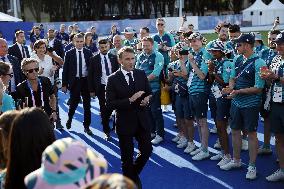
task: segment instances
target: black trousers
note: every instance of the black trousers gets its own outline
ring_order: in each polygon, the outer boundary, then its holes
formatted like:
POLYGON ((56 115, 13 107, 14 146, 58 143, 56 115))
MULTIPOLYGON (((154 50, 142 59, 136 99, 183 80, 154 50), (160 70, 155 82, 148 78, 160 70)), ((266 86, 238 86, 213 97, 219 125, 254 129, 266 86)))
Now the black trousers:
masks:
POLYGON ((124 175, 136 182, 139 180, 139 175, 143 169, 143 168, 151 155, 152 151, 152 147, 151 140, 150 131, 146 131, 144 128, 140 127, 139 128, 135 135, 124 135, 118 134, 119 143, 120 147, 121 155, 122 169, 123 175, 124 175), (138 154, 135 161, 133 161, 134 149, 134 144, 133 140, 135 137, 136 141, 137 139, 139 152, 138 154))
POLYGON ((81 95, 83 100, 84 116, 84 120, 83 124, 85 128, 89 128, 89 126, 91 123, 91 112, 90 107, 91 109, 90 100, 90 93, 88 88, 88 84, 87 77, 82 77, 84 78, 76 78, 73 84, 70 89, 70 103, 68 115, 70 121, 71 121, 75 113, 75 111, 80 101, 80 97, 81 95))
POLYGON ((109 122, 111 114, 112 114, 112 110, 106 107, 105 90, 105 85, 102 84, 101 86, 98 94, 96 94, 98 98, 100 107, 101 118, 102 120, 103 130, 105 134, 109 134, 110 132, 109 122))

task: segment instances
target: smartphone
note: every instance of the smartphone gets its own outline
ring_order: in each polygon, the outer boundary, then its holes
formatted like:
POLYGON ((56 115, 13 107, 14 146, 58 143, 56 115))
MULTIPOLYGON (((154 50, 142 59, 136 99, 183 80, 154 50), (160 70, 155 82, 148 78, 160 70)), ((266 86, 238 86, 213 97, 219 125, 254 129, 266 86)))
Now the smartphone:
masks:
POLYGON ((25 103, 24 101, 25 105, 26 106, 28 107, 28 103, 29 99, 28 97, 25 97, 25 103))

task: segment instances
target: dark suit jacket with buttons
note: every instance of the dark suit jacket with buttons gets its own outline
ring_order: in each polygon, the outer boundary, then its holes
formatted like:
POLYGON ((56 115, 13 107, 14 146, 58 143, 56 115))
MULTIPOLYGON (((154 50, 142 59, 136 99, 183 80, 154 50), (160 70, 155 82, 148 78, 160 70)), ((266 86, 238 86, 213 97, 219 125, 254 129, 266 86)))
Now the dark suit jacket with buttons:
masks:
POLYGON ((21 69, 21 64, 17 58, 13 56, 8 54, 7 57, 8 58, 10 63, 11 63, 14 75, 15 82, 16 86, 23 81, 25 77, 22 72, 21 69))
MULTIPOLYGON (((88 84, 90 92, 95 92, 96 95, 100 94, 101 86, 102 68, 101 62, 101 58, 100 54, 97 54, 90 59, 90 64, 88 74, 88 84)), ((112 73, 113 73, 119 69, 119 64, 117 58, 118 57, 109 53, 108 52, 108 57, 111 63, 112 69, 112 73)))
MULTIPOLYGON (((135 103, 130 104, 129 99, 133 94, 131 94, 129 86, 121 70, 119 70, 109 76, 107 85, 106 90, 106 105, 111 109, 116 110, 116 130, 117 134, 124 135, 134 135, 137 131, 138 127, 143 127, 146 131, 150 132, 151 126, 151 122, 149 116, 149 108, 141 107, 139 104, 135 103)), ((144 71, 142 70, 134 69, 133 74, 135 85, 135 92, 141 91, 145 91, 145 96, 151 95, 151 89, 148 80, 144 71)))
MULTIPOLYGON (((20 49, 18 45, 16 44, 18 43, 14 43, 10 48, 9 46, 8 53, 8 54, 13 56, 17 58, 19 60, 20 64, 23 58, 21 53, 22 49, 20 49)), ((25 54, 26 54, 26 58, 29 58, 30 56, 28 49, 28 47, 26 46, 24 46, 25 54)))
MULTIPOLYGON (((74 48, 66 52, 64 60, 64 62, 62 76, 62 86, 65 86, 70 89, 73 84, 76 77, 77 71, 77 63, 76 48, 74 48)), ((88 68, 90 64, 90 59, 92 56, 92 52, 89 50, 85 48, 83 48, 83 52, 87 68, 87 72, 88 72, 88 68)))

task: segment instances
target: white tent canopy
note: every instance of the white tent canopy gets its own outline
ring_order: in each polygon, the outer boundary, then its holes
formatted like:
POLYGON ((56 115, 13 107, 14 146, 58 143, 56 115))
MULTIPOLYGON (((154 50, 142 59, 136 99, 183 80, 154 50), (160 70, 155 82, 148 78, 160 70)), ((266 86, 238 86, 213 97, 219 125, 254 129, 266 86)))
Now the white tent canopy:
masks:
POLYGON ((265 25, 266 23, 265 21, 267 17, 270 13, 270 11, 267 11, 268 5, 265 4, 261 1, 263 0, 256 0, 251 6, 241 12, 243 12, 243 20, 246 21, 250 21, 252 22, 252 26, 261 25, 265 25))
POLYGON ((4 13, 0 12, 0 21, 14 21, 15 22, 19 21, 23 21, 23 20, 9 15, 4 13))
POLYGON ((270 13, 267 18, 266 21, 267 21, 266 24, 272 24, 277 16, 278 17, 280 18, 280 22, 281 24, 281 20, 283 24, 284 12, 284 4, 283 4, 278 0, 274 0, 268 5, 267 9, 270 13))

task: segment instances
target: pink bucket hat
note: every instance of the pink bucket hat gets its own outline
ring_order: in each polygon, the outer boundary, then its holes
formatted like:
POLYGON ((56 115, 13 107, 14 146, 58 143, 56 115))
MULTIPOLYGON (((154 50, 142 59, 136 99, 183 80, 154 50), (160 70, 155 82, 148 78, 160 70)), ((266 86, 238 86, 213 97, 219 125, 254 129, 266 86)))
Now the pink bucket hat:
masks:
POLYGON ((45 149, 42 156, 42 164, 40 168, 34 171, 25 177, 25 183, 28 189, 78 189, 85 186, 91 182, 95 178, 102 174, 106 173, 107 167, 107 162, 104 158, 99 156, 80 142, 75 140, 71 138, 65 138, 56 141, 45 149))

